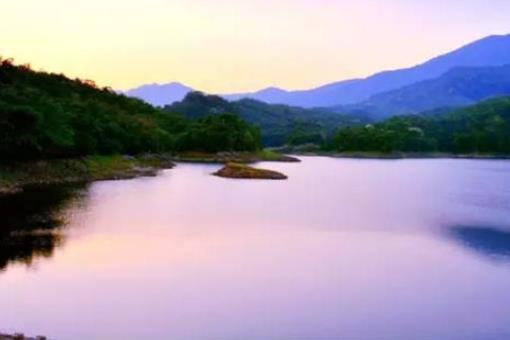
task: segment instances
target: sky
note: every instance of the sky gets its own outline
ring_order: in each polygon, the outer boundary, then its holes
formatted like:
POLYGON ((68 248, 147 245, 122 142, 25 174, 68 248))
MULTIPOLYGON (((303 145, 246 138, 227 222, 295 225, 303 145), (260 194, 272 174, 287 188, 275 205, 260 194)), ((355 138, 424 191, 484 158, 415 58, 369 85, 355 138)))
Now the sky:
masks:
POLYGON ((273 86, 291 89, 305 89, 340 80, 367 76, 378 71, 412 66, 488 35, 510 33, 510 0, 244 0, 0 0, 0 56, 14 58, 17 63, 29 63, 35 68, 96 81, 99 85, 125 89, 148 83, 163 83, 178 81, 197 89, 213 93, 243 92, 273 86))

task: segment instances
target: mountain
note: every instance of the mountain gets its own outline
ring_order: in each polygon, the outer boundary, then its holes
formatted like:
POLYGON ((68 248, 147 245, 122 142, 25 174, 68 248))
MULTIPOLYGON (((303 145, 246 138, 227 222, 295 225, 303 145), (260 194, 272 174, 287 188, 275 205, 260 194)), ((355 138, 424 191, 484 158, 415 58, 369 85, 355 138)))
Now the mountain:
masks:
POLYGON ((463 67, 453 68, 437 78, 416 83, 396 90, 374 95, 363 103, 347 106, 338 107, 338 112, 368 112, 372 118, 378 120, 396 115, 413 114, 440 108, 466 106, 497 96, 510 95, 510 64, 505 66, 483 67, 463 67))
POLYGON ((244 99, 237 101, 228 101, 220 96, 208 95, 198 92, 191 92, 181 101, 164 107, 164 110, 170 113, 179 113, 189 118, 197 119, 226 112, 236 114, 245 121, 260 128, 262 136, 262 141, 265 146, 277 146, 294 142, 298 144, 312 143, 319 144, 337 128, 349 125, 357 125, 368 122, 362 115, 345 115, 332 112, 326 109, 308 109, 278 104, 269 104, 251 99, 244 99))
POLYGON ((462 47, 452 52, 438 57, 416 66, 409 68, 378 73, 365 79, 355 79, 328 84, 314 89, 298 91, 289 91, 273 88, 253 93, 227 95, 226 98, 235 99, 245 97, 272 103, 278 103, 306 107, 325 107, 358 103, 366 100, 376 94, 393 90, 425 80, 436 78, 452 68, 461 67, 500 66, 510 63, 510 35, 495 36, 485 38, 462 47))
POLYGON ((123 92, 128 96, 140 99, 155 106, 163 106, 182 100, 189 92, 193 91, 193 89, 177 82, 173 82, 166 84, 150 84, 142 86, 123 92))

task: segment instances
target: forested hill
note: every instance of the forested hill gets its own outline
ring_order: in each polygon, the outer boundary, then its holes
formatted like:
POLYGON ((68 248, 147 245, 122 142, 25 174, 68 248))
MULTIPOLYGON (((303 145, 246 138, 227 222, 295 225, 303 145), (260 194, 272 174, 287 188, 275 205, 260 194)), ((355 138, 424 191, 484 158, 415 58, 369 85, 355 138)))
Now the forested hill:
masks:
POLYGON ((29 66, 17 66, 10 60, 0 60, 0 160, 70 157, 94 154, 102 154, 156 152, 178 150, 200 150, 209 151, 232 150, 250 150, 258 148, 260 144, 260 138, 258 130, 246 124, 234 115, 222 114, 211 118, 195 120, 187 119, 177 114, 166 113, 139 100, 117 94, 108 88, 98 88, 92 81, 72 80, 61 74, 32 71, 29 66))
POLYGON ((187 117, 194 118, 215 115, 222 112, 230 112, 237 115, 247 122, 260 128, 264 146, 279 146, 285 144, 304 144, 308 143, 321 144, 329 137, 334 130, 340 127, 363 124, 369 122, 364 115, 358 114, 346 115, 332 112, 326 109, 308 109, 276 104, 270 104, 250 99, 244 99, 236 101, 228 101, 219 96, 209 95, 199 92, 191 92, 182 101, 167 106, 163 109, 170 113, 180 112, 187 117))
POLYGON ((443 152, 459 154, 510 154, 510 97, 502 97, 483 102, 473 106, 461 109, 448 113, 441 113, 434 115, 418 115, 394 117, 377 124, 341 129, 336 133, 331 145, 333 149, 344 152, 355 151, 380 152, 386 153, 391 152, 443 152))

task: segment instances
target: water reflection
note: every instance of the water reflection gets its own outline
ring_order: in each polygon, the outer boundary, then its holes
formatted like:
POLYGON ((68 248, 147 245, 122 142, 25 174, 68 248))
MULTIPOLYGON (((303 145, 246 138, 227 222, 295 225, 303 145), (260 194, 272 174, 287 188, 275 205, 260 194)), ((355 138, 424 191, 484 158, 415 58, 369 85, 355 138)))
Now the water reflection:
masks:
POLYGON ((84 185, 31 187, 18 194, 0 197, 0 271, 5 270, 10 264, 21 263, 30 266, 34 260, 41 257, 46 258, 51 257, 55 249, 63 243, 64 238, 61 232, 66 220, 65 211, 68 206, 83 197, 84 185))
POLYGON ((450 229, 451 236, 457 241, 469 249, 495 260, 499 260, 510 261, 510 232, 504 230, 481 226, 457 226, 450 229))
POLYGON ((386 161, 307 158, 301 163, 263 163, 258 166, 286 173, 289 181, 277 182, 221 179, 210 175, 219 166, 183 164, 156 177, 93 183, 78 207, 65 198, 49 203, 51 192, 20 199, 16 209, 3 208, 9 215, 10 241, 28 234, 28 254, 19 247, 2 256, 8 267, 0 277, 1 326, 12 333, 43 334, 53 339, 331 339, 423 340, 438 339, 510 339, 510 289, 510 267, 504 246, 479 244, 486 234, 463 228, 498 226, 509 232, 510 194, 508 190, 510 163, 487 161, 414 160, 386 161), (24 270, 22 262, 37 258, 37 272, 24 270), (485 257, 495 253, 506 260, 496 262, 485 257), (488 172, 487 168, 503 168, 509 171, 488 172), (40 258, 53 254, 51 260, 40 258), (38 237, 50 234, 50 239, 38 237))

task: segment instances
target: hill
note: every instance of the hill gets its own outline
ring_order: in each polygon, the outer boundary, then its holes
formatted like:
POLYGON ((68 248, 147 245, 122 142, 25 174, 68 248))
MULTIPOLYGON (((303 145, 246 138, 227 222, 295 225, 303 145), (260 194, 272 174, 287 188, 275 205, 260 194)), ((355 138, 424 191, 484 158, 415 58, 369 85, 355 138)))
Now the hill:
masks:
POLYGON ((377 124, 360 127, 352 127, 341 129, 334 136, 331 147, 338 151, 344 152, 357 151, 390 153, 395 152, 445 152, 457 154, 510 154, 510 96, 493 99, 448 113, 394 117, 377 124))
POLYGON ((120 95, 108 88, 98 88, 92 81, 72 80, 63 75, 32 71, 29 66, 17 66, 10 60, 0 60, 0 160, 74 157, 95 154, 132 154, 181 150, 228 151, 250 150, 257 149, 260 144, 260 137, 257 129, 247 125, 237 116, 222 114, 198 120, 190 120, 178 114, 169 114, 139 100, 120 95))
POLYGON ((280 146, 287 143, 294 144, 304 144, 308 143, 321 144, 337 127, 367 123, 366 119, 360 115, 346 115, 335 113, 325 109, 307 109, 276 104, 270 104, 250 99, 245 99, 230 102, 219 96, 205 94, 198 92, 192 92, 187 95, 184 100, 165 107, 164 110, 170 113, 178 112, 190 118, 197 118, 214 115, 223 112, 234 113, 247 122, 260 128, 264 146, 280 146))

